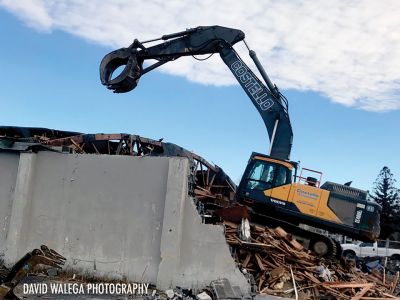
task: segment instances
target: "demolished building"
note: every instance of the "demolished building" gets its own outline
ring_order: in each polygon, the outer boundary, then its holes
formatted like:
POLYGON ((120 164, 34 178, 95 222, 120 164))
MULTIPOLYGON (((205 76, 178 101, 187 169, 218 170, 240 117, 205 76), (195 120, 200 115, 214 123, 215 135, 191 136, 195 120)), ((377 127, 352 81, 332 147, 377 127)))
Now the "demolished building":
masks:
POLYGON ((209 163, 199 156, 175 145, 127 134, 85 134, 39 128, 0 127, 0 207, 0 250, 6 263, 12 264, 31 249, 45 243, 63 254, 67 259, 66 267, 85 270, 108 277, 150 282, 163 289, 176 286, 199 288, 209 284, 212 279, 226 278, 246 294, 249 287, 246 279, 234 263, 225 240, 223 226, 205 225, 197 211, 206 209, 199 199, 217 206, 230 201, 236 186, 220 168, 209 163))
MULTIPOLYGON (((26 252, 44 243, 66 257, 65 267, 74 272, 85 272, 97 277, 150 283, 162 290, 178 287, 190 288, 200 291, 209 286, 214 299, 238 299, 251 295, 275 295, 307 299, 333 297, 339 299, 361 299, 365 297, 393 297, 399 290, 399 272, 386 273, 375 270, 369 274, 362 272, 352 263, 343 265, 336 261, 324 260, 312 254, 281 228, 271 229, 254 225, 244 230, 238 224, 245 213, 236 207, 230 207, 237 187, 223 170, 199 156, 176 145, 129 134, 86 134, 40 128, 0 127, 0 258, 9 266, 20 260, 26 252), (227 218, 236 222, 219 220, 219 225, 206 223, 227 218), (248 236, 239 235, 247 230, 248 236)), ((0 289, 3 281, 0 271, 0 289)))

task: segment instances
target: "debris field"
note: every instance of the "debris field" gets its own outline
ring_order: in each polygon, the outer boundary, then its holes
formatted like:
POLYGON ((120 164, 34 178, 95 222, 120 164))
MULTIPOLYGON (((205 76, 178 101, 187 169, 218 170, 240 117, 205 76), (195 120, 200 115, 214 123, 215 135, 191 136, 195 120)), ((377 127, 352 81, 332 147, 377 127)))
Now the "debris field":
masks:
POLYGON ((353 261, 341 261, 325 259, 316 256, 306 249, 289 234, 279 227, 272 229, 251 224, 251 237, 250 242, 243 241, 238 237, 239 225, 224 221, 226 239, 232 250, 233 255, 237 263, 244 273, 249 273, 254 277, 256 290, 261 294, 271 294, 286 297, 302 299, 319 299, 330 295, 334 299, 361 299, 384 298, 393 299, 399 279, 399 273, 391 275, 374 270, 369 274, 363 272, 356 267, 353 261))

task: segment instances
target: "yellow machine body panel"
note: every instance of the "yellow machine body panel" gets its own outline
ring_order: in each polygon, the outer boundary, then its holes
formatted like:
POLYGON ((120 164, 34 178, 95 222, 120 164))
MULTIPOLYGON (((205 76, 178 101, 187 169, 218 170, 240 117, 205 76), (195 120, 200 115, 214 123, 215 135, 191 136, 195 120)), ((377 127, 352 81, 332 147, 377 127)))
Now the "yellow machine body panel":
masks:
POLYGON ((267 197, 271 197, 276 199, 284 201, 288 201, 291 188, 292 184, 287 184, 281 186, 269 189, 264 191, 264 193, 267 197))
POLYGON ((285 201, 291 203, 303 214, 316 217, 323 220, 338 223, 342 223, 333 211, 328 207, 329 191, 321 189, 317 187, 298 183, 292 183, 269 189, 264 191, 265 196, 270 197, 272 201, 274 200, 285 201))

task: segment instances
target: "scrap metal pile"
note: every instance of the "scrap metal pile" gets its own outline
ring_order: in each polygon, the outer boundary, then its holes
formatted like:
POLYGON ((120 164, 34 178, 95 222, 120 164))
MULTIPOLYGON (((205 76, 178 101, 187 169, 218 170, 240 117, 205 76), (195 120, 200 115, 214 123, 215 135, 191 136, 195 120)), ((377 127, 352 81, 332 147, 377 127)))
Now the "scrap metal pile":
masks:
POLYGON ((224 221, 226 239, 231 248, 235 260, 244 273, 250 273, 255 280, 257 292, 263 294, 272 294, 284 297, 293 297, 297 295, 299 299, 318 299, 329 296, 333 299, 373 299, 364 297, 383 298, 395 298, 394 293, 399 281, 399 273, 391 275, 383 272, 364 273, 355 266, 354 261, 346 262, 334 260, 329 260, 317 257, 307 250, 289 234, 279 227, 274 229, 251 225, 251 236, 248 242, 239 237, 241 226, 230 222, 224 221))

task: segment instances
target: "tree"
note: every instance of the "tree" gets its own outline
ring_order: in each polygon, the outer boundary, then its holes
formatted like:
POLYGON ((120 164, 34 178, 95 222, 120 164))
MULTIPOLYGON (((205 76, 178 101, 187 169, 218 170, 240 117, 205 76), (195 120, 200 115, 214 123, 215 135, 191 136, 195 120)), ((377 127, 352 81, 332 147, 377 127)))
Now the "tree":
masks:
POLYGON ((389 236, 394 232, 398 232, 400 227, 400 194, 399 190, 395 186, 396 181, 394 177, 389 168, 385 166, 380 172, 374 184, 373 194, 371 196, 376 202, 382 206, 382 212, 380 217, 381 221, 381 237, 385 238, 389 236))

